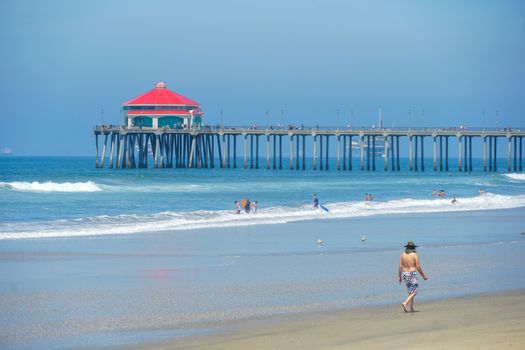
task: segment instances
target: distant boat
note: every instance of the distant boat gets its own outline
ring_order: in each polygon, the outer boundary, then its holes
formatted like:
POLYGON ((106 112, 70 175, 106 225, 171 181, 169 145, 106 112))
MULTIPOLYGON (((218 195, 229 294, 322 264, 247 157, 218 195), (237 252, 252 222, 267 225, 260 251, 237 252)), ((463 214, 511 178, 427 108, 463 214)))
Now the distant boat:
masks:
POLYGON ((12 149, 8 148, 3 148, 1 149, 0 150, 0 155, 3 156, 8 156, 12 155, 13 151, 12 149))
MULTIPOLYGON (((385 138, 382 136, 377 136, 375 140, 375 152, 376 156, 385 157, 385 138)), ((353 150, 354 157, 358 158, 361 154, 361 140, 352 140, 352 144, 348 146, 353 150)), ((370 140, 370 144, 368 144, 367 139, 363 139, 363 146, 365 155, 369 147, 371 154, 373 149, 372 140, 370 140)))

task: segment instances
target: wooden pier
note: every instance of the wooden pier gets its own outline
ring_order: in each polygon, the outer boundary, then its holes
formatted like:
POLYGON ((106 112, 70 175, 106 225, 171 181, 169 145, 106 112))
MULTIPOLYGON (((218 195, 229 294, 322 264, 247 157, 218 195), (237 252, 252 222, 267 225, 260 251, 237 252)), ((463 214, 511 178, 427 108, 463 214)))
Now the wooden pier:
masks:
POLYGON ((148 159, 152 160, 154 168, 237 168, 237 137, 243 142, 242 165, 244 169, 258 169, 262 167, 269 169, 283 169, 283 143, 288 143, 289 151, 289 169, 294 170, 306 170, 306 142, 313 142, 312 165, 313 170, 330 170, 329 150, 330 144, 337 149, 336 170, 349 170, 374 171, 382 167, 384 171, 400 171, 400 138, 407 138, 409 143, 409 162, 408 166, 410 171, 425 171, 424 139, 432 138, 433 171, 449 171, 452 166, 449 161, 449 151, 453 138, 458 149, 457 166, 458 171, 473 172, 472 141, 479 138, 483 147, 483 172, 497 172, 497 147, 507 147, 507 172, 523 172, 522 147, 525 129, 437 128, 284 128, 255 128, 245 127, 217 128, 205 127, 196 129, 154 128, 147 128, 123 126, 99 125, 94 128, 96 147, 96 168, 104 168, 106 158, 109 168, 148 168, 148 159), (384 141, 383 165, 376 164, 376 141, 380 138, 384 141), (356 140, 360 146, 359 164, 355 164, 351 153, 352 145, 356 140), (261 163, 259 157, 261 140, 265 149, 265 161, 261 163), (101 155, 99 153, 99 137, 103 139, 101 155), (350 151, 347 155, 347 143, 350 147, 350 151))

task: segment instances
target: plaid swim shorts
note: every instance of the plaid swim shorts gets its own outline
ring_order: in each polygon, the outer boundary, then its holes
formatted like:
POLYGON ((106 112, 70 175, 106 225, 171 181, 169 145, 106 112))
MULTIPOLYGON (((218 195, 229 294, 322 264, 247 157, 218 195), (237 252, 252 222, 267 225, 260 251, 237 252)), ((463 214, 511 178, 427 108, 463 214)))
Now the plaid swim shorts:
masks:
POLYGON ((409 294, 412 293, 416 295, 418 292, 418 285, 417 272, 413 271, 414 272, 403 272, 402 274, 403 280, 404 280, 409 294))

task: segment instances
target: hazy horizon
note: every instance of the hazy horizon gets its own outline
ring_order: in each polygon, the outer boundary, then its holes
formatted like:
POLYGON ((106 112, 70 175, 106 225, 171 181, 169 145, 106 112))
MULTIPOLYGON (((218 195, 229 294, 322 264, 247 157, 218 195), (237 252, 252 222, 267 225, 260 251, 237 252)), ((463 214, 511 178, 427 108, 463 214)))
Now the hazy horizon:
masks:
POLYGON ((269 124, 336 125, 339 110, 339 125, 369 126, 377 124, 378 113, 381 108, 384 127, 415 126, 496 126, 496 110, 499 115, 499 126, 525 127, 525 92, 522 86, 525 76, 525 3, 518 1, 429 1, 373 1, 364 3, 355 1, 305 2, 200 1, 194 2, 164 1, 96 1, 88 2, 7 0, 0 3, 1 80, 2 124, 0 135, 0 148, 12 148, 15 155, 75 155, 90 156, 94 154, 93 126, 102 122, 102 109, 105 123, 120 124, 120 103, 152 89, 156 82, 165 81, 170 89, 201 103, 207 125, 219 123, 222 109, 224 125, 266 125, 265 110, 269 110, 269 124))

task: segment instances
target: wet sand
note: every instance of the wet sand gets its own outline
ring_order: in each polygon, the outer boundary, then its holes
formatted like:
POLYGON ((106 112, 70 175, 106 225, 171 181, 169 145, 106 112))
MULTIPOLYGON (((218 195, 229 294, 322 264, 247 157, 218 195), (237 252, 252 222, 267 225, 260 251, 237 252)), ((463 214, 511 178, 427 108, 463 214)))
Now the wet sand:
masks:
POLYGON ((158 350, 177 349, 317 349, 506 349, 525 349, 525 289, 508 293, 475 296, 416 303, 416 313, 405 314, 399 305, 394 305, 362 308, 331 313, 312 314, 245 322, 241 325, 235 325, 226 333, 185 338, 164 344, 143 346, 139 349, 154 349, 158 350))

